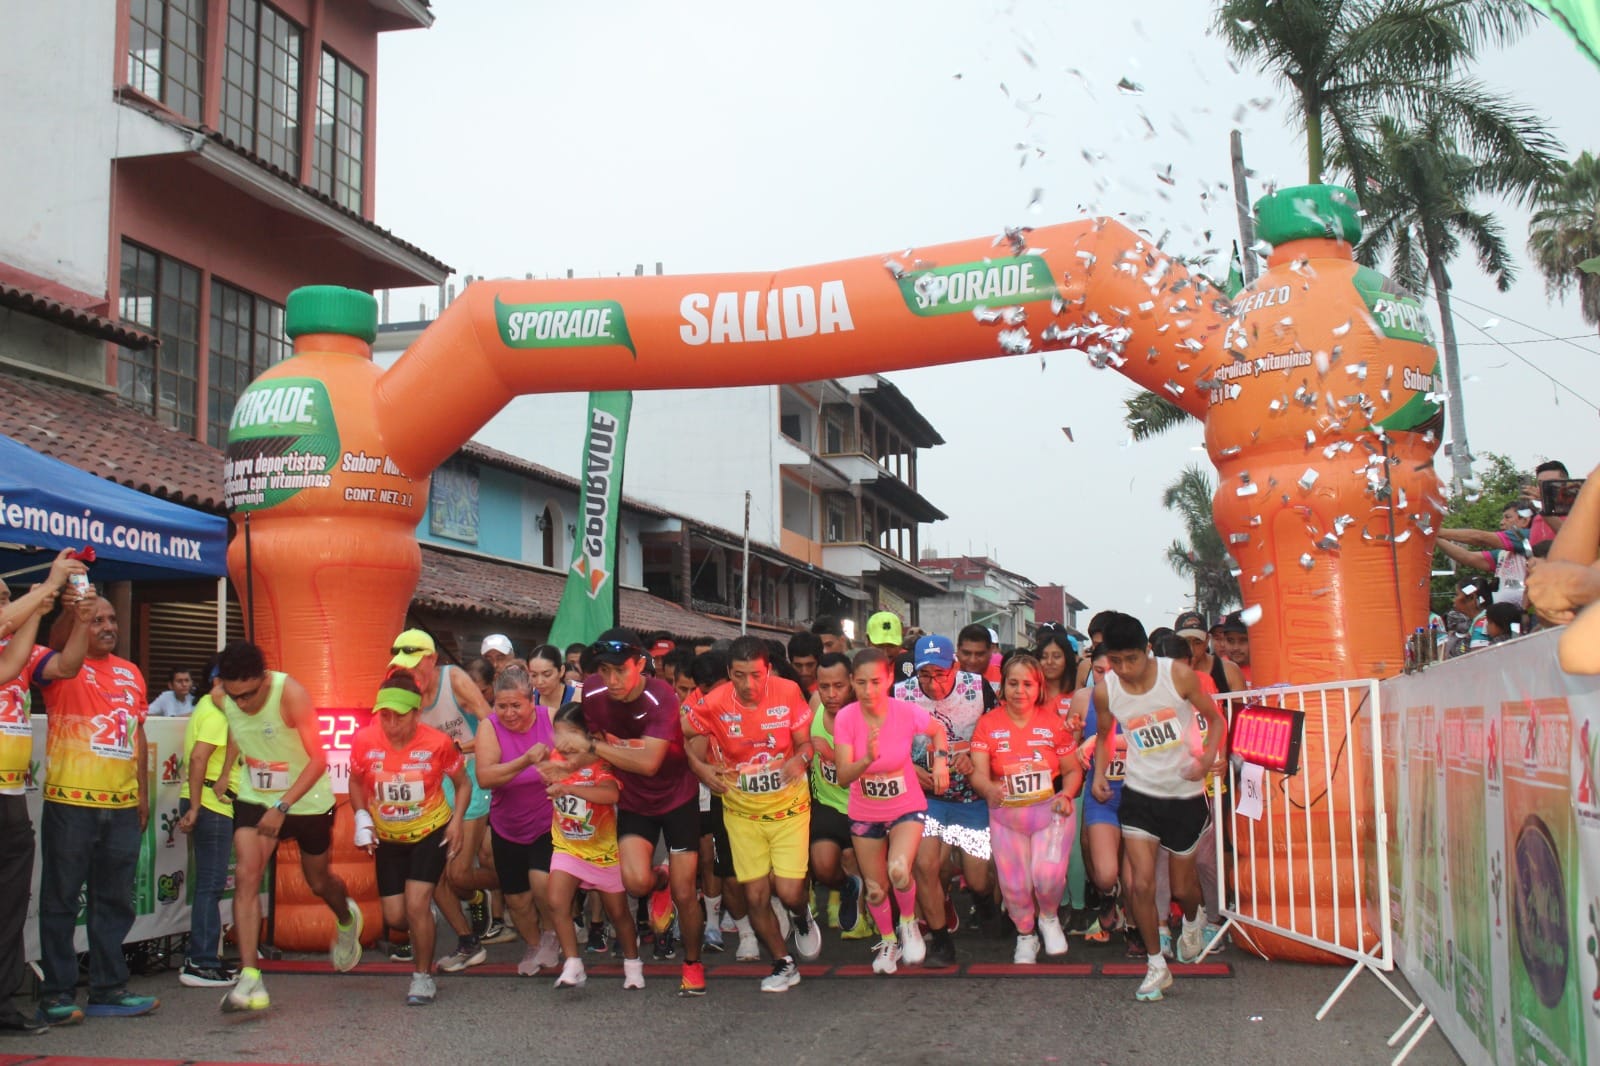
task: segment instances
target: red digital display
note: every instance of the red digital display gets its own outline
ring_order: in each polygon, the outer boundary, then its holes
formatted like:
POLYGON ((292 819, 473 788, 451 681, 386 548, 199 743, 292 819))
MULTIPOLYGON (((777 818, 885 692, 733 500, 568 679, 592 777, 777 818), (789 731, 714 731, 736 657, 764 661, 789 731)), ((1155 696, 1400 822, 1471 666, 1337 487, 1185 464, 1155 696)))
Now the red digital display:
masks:
POLYGON ((1230 737, 1230 751, 1245 761, 1257 764, 1276 772, 1292 775, 1298 772, 1304 719, 1304 712, 1252 703, 1243 705, 1234 713, 1230 737))
POLYGON ((328 755, 328 773, 333 790, 338 796, 348 793, 349 764, 349 751, 354 735, 372 720, 371 708, 355 707, 351 708, 324 708, 317 711, 319 734, 324 750, 328 755))

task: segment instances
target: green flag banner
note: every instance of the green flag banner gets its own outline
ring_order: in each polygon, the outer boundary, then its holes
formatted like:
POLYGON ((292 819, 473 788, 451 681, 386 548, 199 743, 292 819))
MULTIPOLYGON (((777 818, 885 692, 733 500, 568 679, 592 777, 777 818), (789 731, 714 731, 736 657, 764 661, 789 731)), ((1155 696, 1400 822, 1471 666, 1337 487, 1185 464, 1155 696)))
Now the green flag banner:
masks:
POLYGON ((617 585, 615 574, 623 471, 632 396, 628 391, 591 392, 585 444, 580 475, 580 508, 571 567, 548 640, 560 648, 576 642, 590 643, 603 631, 617 624, 617 585))
POLYGON ((1528 0, 1532 5, 1545 14, 1574 40, 1582 51, 1596 64, 1600 64, 1600 6, 1593 0, 1528 0))
POLYGON ((1230 300, 1236 298, 1246 285, 1243 272, 1243 262, 1237 240, 1232 244, 1232 254, 1227 279, 1224 290, 1230 300))

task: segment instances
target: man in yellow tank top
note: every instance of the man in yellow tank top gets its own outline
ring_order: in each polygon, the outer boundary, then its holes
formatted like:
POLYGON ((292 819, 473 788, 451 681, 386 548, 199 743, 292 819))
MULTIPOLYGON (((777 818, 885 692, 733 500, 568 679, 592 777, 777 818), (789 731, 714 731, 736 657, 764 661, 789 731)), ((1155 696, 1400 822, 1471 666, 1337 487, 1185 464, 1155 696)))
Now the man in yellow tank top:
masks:
POLYGON ((271 1004, 257 965, 258 936, 261 921, 259 891, 262 875, 280 840, 293 839, 299 844, 302 871, 311 890, 325 902, 336 918, 337 931, 329 953, 335 970, 350 971, 361 959, 362 915, 342 879, 331 870, 332 833, 336 800, 326 772, 326 760, 310 696, 301 684, 281 672, 267 670, 261 650, 247 641, 234 641, 218 655, 218 678, 224 693, 222 708, 229 725, 227 758, 239 757, 244 770, 234 808, 234 846, 237 862, 234 917, 241 955, 240 979, 222 1001, 223 1012, 264 1010, 271 1004))

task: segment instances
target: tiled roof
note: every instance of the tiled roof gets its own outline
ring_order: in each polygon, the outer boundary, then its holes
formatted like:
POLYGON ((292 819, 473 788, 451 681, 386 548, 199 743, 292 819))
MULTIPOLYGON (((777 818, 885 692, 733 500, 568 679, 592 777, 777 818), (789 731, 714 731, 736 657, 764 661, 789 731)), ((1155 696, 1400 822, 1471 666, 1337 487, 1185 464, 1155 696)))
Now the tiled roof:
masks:
MULTIPOLYGON (((446 551, 426 544, 422 546, 422 571, 413 603, 427 609, 523 622, 546 622, 553 620, 566 579, 550 571, 446 551)), ((737 637, 737 628, 689 611, 643 591, 624 588, 621 593, 621 624, 645 631, 665 631, 682 636, 737 637)))
POLYGON ((67 304, 39 292, 0 282, 0 306, 9 307, 29 315, 53 322, 89 336, 117 343, 132 349, 145 349, 157 343, 156 338, 140 330, 126 326, 115 320, 67 304))
POLYGON ((94 392, 7 372, 0 374, 0 431, 34 450, 101 477, 155 496, 214 513, 222 513, 222 452, 166 426, 114 394, 94 392))

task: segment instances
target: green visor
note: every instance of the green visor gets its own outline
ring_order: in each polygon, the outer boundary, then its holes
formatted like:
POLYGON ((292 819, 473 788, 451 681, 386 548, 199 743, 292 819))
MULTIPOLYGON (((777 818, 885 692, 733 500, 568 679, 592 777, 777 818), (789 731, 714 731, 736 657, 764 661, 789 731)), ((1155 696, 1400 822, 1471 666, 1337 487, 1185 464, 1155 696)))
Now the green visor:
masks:
POLYGON ((374 713, 386 709, 403 714, 407 714, 419 709, 422 701, 419 694, 401 688, 388 687, 380 689, 374 704, 374 713))

